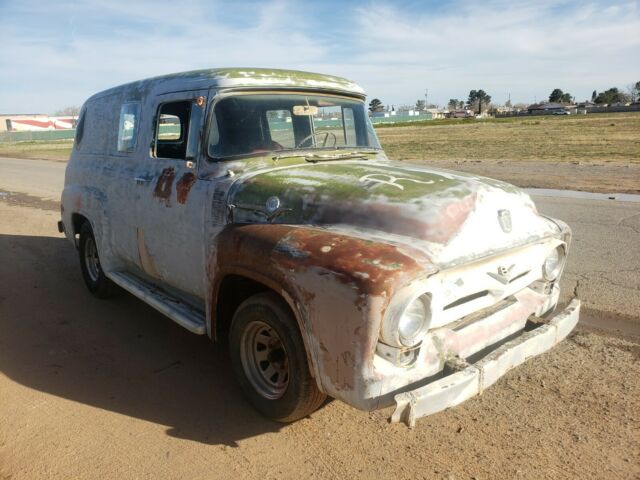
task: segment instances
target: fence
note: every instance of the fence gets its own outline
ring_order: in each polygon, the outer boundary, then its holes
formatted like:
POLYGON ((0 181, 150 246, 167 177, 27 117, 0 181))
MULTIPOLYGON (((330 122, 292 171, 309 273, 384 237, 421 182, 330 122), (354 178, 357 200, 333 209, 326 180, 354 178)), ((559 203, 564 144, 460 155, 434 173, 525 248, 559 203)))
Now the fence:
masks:
POLYGON ((37 141, 72 140, 75 135, 75 129, 71 130, 61 130, 39 131, 30 131, 8 132, 0 132, 0 143, 20 142, 37 141))

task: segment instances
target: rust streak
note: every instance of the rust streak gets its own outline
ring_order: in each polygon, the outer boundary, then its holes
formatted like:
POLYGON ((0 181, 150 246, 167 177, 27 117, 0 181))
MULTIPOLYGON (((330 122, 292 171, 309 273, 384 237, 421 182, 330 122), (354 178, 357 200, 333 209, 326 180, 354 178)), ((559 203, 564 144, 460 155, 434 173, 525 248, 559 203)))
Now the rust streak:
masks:
POLYGON ((166 167, 162 172, 156 184, 153 194, 154 196, 164 202, 166 206, 170 206, 171 192, 172 192, 173 182, 175 178, 175 171, 174 167, 166 167))
POLYGON ((195 174, 191 172, 187 172, 180 178, 176 184, 177 200, 179 204, 185 204, 187 200, 190 191, 192 187, 195 183, 197 179, 195 174))

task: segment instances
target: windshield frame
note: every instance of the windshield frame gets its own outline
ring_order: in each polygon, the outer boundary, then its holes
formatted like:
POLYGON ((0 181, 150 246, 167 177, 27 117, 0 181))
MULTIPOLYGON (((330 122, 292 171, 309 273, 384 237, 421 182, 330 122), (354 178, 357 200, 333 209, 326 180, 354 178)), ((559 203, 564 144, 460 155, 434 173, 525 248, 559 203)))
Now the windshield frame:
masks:
POLYGON ((207 162, 216 163, 247 158, 268 156, 275 157, 284 154, 288 157, 304 157, 318 152, 339 150, 343 151, 354 150, 377 152, 382 151, 382 147, 345 146, 293 148, 289 149, 247 153, 214 157, 209 154, 209 138, 211 131, 211 123, 215 118, 215 110, 218 102, 230 97, 252 95, 312 95, 337 98, 356 102, 362 104, 366 110, 365 97, 357 94, 337 93, 332 91, 311 89, 288 89, 284 88, 274 89, 226 89, 217 91, 211 103, 207 117, 206 129, 202 144, 207 162))

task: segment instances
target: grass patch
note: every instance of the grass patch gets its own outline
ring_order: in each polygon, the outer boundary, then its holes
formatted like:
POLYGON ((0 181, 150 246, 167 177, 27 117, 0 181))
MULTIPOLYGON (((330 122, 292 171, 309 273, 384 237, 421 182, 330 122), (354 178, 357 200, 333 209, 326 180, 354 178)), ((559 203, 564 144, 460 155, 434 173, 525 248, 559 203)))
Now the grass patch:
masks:
POLYGON ((400 160, 525 160, 597 162, 621 162, 640 163, 640 112, 562 116, 518 117, 499 119, 446 119, 393 125, 375 126, 380 142, 390 158, 400 160))
POLYGON ((73 145, 73 139, 65 139, 66 140, 20 142, 10 143, 0 143, 0 156, 20 158, 39 159, 62 161, 68 161, 73 145))

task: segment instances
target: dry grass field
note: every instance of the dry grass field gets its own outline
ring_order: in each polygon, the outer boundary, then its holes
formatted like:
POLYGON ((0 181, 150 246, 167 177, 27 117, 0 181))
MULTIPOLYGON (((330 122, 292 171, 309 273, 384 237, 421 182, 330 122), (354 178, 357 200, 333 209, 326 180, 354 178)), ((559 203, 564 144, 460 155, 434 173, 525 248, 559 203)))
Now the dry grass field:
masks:
POLYGON ((414 126, 378 127, 377 132, 383 146, 390 157, 399 160, 507 160, 511 161, 530 160, 557 162, 571 161, 588 162, 623 162, 640 163, 640 113, 620 113, 565 116, 545 116, 479 120, 458 120, 426 121, 414 126))
POLYGON ((0 143, 0 156, 16 158, 36 159, 40 159, 62 161, 67 161, 72 150, 73 140, 58 140, 54 141, 37 141, 6 143, 0 143))
MULTIPOLYGON (((419 163, 425 163, 500 179, 522 187, 556 188, 614 193, 640 193, 640 112, 562 116, 545 116, 479 120, 471 119, 435 120, 409 124, 384 125, 376 127, 382 145, 391 159, 419 163)), ((61 140, 53 142, 0 143, 0 156, 67 161, 71 150, 72 140, 61 140)))

